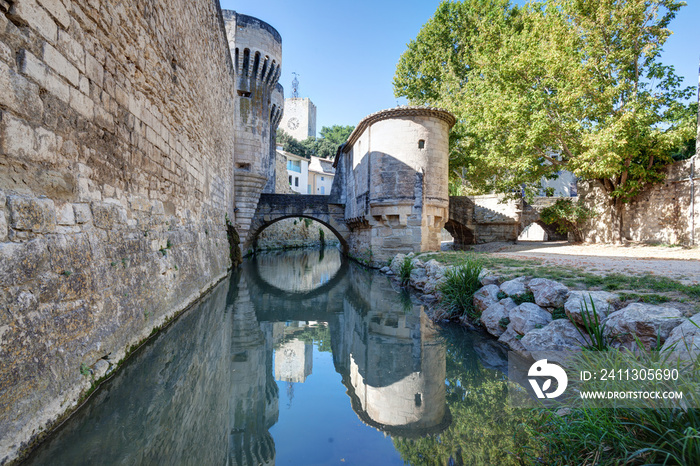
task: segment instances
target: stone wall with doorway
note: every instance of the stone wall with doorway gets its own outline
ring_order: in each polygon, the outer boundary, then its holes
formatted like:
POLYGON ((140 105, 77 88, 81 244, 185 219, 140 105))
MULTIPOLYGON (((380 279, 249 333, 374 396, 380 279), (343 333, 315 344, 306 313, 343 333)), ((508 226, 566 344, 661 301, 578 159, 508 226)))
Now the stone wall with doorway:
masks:
MULTIPOLYGON (((695 244, 698 244, 698 236, 700 232, 700 180, 696 155, 689 160, 677 162, 668 167, 665 182, 650 187, 625 205, 623 213, 623 239, 636 242, 690 245, 695 229, 695 244)), ((589 242, 610 242, 614 240, 611 224, 612 207, 610 203, 610 197, 605 193, 599 181, 579 181, 579 194, 584 203, 598 214, 584 227, 584 239, 589 242)))
POLYGON ((288 218, 279 221, 269 226, 258 235, 257 240, 257 248, 262 250, 277 249, 311 247, 320 247, 320 234, 319 229, 323 231, 326 246, 336 246, 340 243, 335 234, 322 224, 311 220, 307 218, 288 218))
POLYGON ((230 265, 225 218, 235 221, 233 203, 234 109, 234 74, 218 2, 210 0, 127 2, 112 0, 11 0, 0 2, 0 463, 14 457, 24 446, 75 405, 82 391, 124 356, 126 350, 225 276, 230 265))

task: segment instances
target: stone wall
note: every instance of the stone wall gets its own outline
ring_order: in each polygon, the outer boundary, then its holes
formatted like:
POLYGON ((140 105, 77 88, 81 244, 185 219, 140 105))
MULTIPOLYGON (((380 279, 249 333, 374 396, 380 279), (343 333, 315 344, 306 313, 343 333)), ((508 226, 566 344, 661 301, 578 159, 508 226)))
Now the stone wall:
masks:
POLYGON ((333 232, 322 224, 303 218, 288 218, 279 221, 269 226, 258 235, 256 244, 258 249, 274 249, 308 247, 315 247, 320 246, 319 229, 323 229, 326 246, 337 245, 339 241, 333 232))
MULTIPOLYGON (((666 179, 663 183, 654 186, 639 195, 624 207, 623 220, 623 239, 639 242, 691 245, 694 231, 696 245, 700 231, 700 179, 698 175, 697 156, 689 160, 678 162, 669 166, 666 179), (692 172, 695 180, 690 180, 692 172)), ((584 239, 590 242, 611 242, 614 238, 610 227, 611 223, 612 206, 600 183, 596 181, 579 182, 579 194, 585 204, 596 210, 597 214, 584 228, 584 239)))
POLYGON ((230 264, 224 217, 233 220, 234 74, 218 2, 210 0, 121 2, 116 0, 17 0, 0 2, 0 463, 16 455, 21 446, 74 405, 81 391, 89 386, 89 370, 103 359, 115 364, 130 345, 139 342, 168 317, 186 306, 225 275, 230 264))
POLYGON ((279 194, 293 194, 287 175, 287 160, 285 156, 279 152, 275 151, 276 174, 275 181, 275 186, 274 193, 279 194))

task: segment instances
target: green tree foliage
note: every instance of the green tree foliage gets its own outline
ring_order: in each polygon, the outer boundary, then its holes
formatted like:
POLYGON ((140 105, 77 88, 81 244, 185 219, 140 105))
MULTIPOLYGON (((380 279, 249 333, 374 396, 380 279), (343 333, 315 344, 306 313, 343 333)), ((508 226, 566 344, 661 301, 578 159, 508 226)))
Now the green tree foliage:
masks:
POLYGON ((345 142, 354 129, 354 126, 348 126, 334 125, 330 127, 323 127, 320 132, 321 138, 316 138, 310 137, 302 141, 296 139, 287 133, 281 128, 277 130, 277 142, 282 145, 284 150, 291 153, 302 157, 309 158, 313 155, 317 157, 332 159, 335 157, 338 147, 345 142))
POLYGON ((352 132, 354 131, 355 127, 351 126, 334 125, 330 127, 322 127, 320 133, 320 137, 338 146, 346 142, 352 132))
POLYGON ((663 180, 665 166, 673 161, 672 154, 694 135, 694 108, 683 103, 693 95, 693 88, 682 89, 673 68, 659 62, 660 50, 671 32, 667 27, 684 3, 676 0, 556 0, 533 2, 520 10, 504 0, 477 0, 466 2, 443 2, 400 59, 394 81, 395 95, 407 97, 411 103, 441 106, 455 113, 459 121, 452 133, 451 169, 462 169, 474 188, 518 195, 524 185, 531 188, 565 168, 583 179, 599 180, 611 198, 614 229, 620 236, 622 206, 650 184, 663 180))
POLYGON ((540 213, 540 219, 546 224, 554 226, 557 232, 562 234, 571 233, 574 237, 574 241, 580 242, 584 240, 581 228, 586 221, 594 217, 595 212, 583 204, 581 200, 575 202, 569 198, 564 199, 559 199, 552 205, 543 209, 540 213))
POLYGON ((301 157, 309 158, 310 156, 307 152, 306 147, 299 141, 295 138, 284 131, 283 129, 279 128, 276 134, 276 139, 278 144, 282 145, 284 151, 297 155, 301 157))

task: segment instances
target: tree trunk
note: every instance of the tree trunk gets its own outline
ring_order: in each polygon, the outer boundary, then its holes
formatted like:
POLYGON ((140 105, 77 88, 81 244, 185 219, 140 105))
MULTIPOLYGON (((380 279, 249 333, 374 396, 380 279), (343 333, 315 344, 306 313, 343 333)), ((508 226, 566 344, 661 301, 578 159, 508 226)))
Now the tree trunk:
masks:
POLYGON ((623 220, 624 204, 622 200, 618 198, 613 198, 612 202, 611 219, 611 225, 612 242, 615 244, 621 244, 623 239, 623 220))

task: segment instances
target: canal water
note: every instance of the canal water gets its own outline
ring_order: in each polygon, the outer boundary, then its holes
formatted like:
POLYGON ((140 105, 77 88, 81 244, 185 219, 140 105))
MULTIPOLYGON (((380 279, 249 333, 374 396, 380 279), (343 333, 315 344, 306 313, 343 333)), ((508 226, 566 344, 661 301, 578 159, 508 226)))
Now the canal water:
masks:
POLYGON ((246 261, 202 301, 141 348, 93 397, 30 456, 26 465, 153 465, 374 465, 516 464, 521 419, 509 409, 505 400, 506 352, 491 339, 459 328, 440 328, 431 323, 420 305, 381 274, 346 261, 336 249, 264 253, 246 261))

